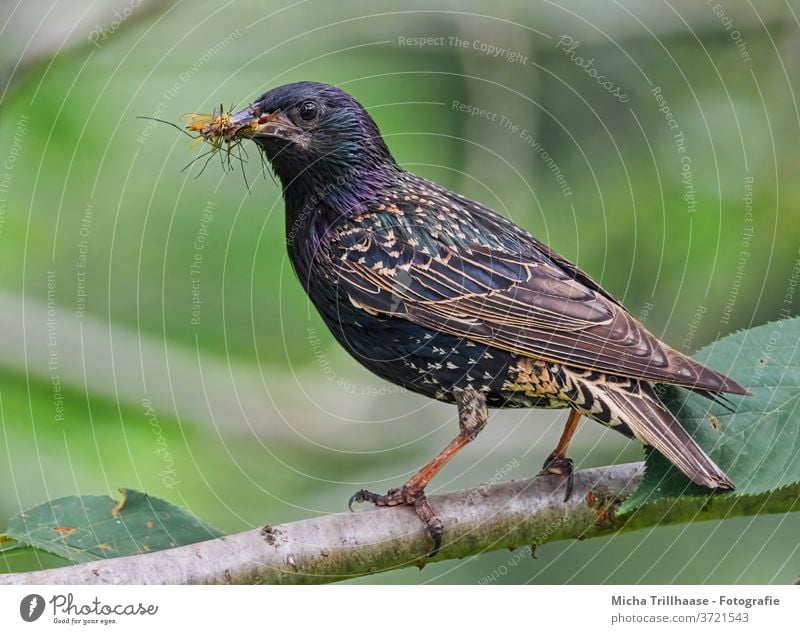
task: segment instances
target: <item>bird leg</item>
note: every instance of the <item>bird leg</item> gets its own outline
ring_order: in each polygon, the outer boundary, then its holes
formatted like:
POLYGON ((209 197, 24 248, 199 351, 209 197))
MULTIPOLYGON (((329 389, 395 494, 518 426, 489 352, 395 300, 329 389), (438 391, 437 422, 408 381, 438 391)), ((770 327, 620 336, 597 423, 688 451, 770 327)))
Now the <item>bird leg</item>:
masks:
POLYGON ((469 387, 454 391, 457 403, 460 432, 444 449, 413 476, 400 488, 393 489, 384 495, 376 494, 366 490, 359 491, 350 498, 348 506, 351 510, 353 502, 370 502, 378 506, 412 505, 418 516, 425 524, 426 528, 434 543, 434 547, 427 555, 432 557, 437 554, 441 546, 443 529, 443 524, 430 507, 424 492, 425 488, 453 456, 476 437, 485 426, 488 419, 488 411, 484 395, 473 388, 469 387))
POLYGON ((548 474, 563 476, 567 476, 567 484, 564 502, 568 501, 571 495, 573 484, 573 478, 574 464, 572 459, 566 457, 568 446, 577 428, 581 413, 576 410, 572 409, 569 414, 568 419, 556 448, 547 458, 539 475, 548 474))

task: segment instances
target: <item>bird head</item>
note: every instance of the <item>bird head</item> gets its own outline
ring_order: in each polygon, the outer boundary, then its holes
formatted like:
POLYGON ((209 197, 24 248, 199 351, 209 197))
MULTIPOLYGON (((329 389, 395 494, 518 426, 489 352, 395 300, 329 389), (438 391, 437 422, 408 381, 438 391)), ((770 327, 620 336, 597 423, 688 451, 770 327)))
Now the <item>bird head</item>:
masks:
POLYGON ((299 82, 278 87, 263 94, 247 108, 231 115, 229 123, 235 137, 249 137, 258 144, 281 181, 285 190, 318 191, 320 187, 329 187, 339 182, 343 186, 351 179, 362 178, 370 173, 396 164, 383 140, 376 124, 360 103, 344 91, 327 84, 312 82, 299 82))

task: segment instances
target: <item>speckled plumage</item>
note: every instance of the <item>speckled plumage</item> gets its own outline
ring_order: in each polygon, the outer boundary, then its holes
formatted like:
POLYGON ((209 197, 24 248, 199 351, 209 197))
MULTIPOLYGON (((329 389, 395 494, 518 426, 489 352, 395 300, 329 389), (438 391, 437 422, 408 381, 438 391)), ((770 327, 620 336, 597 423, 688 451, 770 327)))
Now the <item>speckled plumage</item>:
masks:
MULTIPOLYGON (((282 182, 285 201, 289 256, 302 284, 336 339, 362 364, 385 379, 426 396, 449 402, 476 398, 493 407, 567 407, 657 448, 695 481, 710 487, 731 487, 730 481, 688 436, 658 398, 653 383, 674 384, 712 396, 724 393, 745 394, 745 390, 727 377, 702 366, 660 342, 584 272, 507 219, 483 206, 402 169, 393 159, 374 122, 358 102, 338 88, 305 81, 279 88, 262 95, 248 111, 251 116, 270 120, 263 135, 255 137, 282 182), (304 122, 301 109, 315 118, 304 122)), ((562 460, 572 430, 562 438, 556 458, 562 460)), ((382 503, 406 503, 410 497, 381 497, 382 503)), ((363 500, 381 498, 364 491, 363 500)))

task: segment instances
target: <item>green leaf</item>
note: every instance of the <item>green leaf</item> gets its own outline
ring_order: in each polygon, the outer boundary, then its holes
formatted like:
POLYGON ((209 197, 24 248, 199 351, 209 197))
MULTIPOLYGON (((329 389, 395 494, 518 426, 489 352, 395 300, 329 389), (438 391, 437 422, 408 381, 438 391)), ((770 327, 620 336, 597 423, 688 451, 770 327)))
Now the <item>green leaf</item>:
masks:
POLYGON ((129 489, 120 489, 121 498, 118 502, 108 496, 68 496, 45 503, 10 518, 5 535, 19 543, 39 548, 77 563, 156 551, 219 537, 221 533, 182 509, 163 500, 129 489))
POLYGON ((0 553, 7 552, 16 549, 24 547, 24 544, 20 544, 20 542, 5 535, 0 535, 0 553))
MULTIPOLYGON (((715 494, 738 496, 766 493, 800 481, 800 318, 791 318, 767 324, 731 335, 699 351, 693 359, 730 376, 751 392, 749 396, 730 396, 732 411, 702 396, 674 387, 663 387, 662 398, 688 432, 733 481, 736 486, 735 492, 715 494)), ((659 453, 648 448, 645 464, 645 475, 640 486, 622 505, 620 512, 629 512, 644 504, 686 495, 708 497, 710 490, 694 484, 659 453)))

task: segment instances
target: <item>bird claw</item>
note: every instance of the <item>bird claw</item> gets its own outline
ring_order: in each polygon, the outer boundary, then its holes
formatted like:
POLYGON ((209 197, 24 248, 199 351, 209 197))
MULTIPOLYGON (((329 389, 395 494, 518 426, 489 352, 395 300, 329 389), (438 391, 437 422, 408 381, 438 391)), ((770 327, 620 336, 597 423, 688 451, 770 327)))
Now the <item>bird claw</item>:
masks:
POLYGON ((355 493, 348 501, 348 508, 352 511, 352 504, 357 503, 369 502, 377 506, 389 507, 403 505, 412 505, 417 515, 424 523, 428 534, 433 541, 433 549, 426 555, 431 558, 438 553, 442 544, 443 524, 431 508, 423 491, 413 491, 405 487, 392 489, 384 495, 378 494, 362 489, 355 493))
POLYGON ((370 493, 369 491, 361 489, 350 497, 347 505, 350 512, 354 512, 353 511, 352 505, 357 502, 358 503, 364 502, 366 500, 365 495, 370 493))
POLYGON ((551 456, 545 462, 542 470, 539 475, 556 475, 568 478, 567 479, 564 503, 570 500, 573 488, 573 483, 574 463, 572 459, 565 457, 551 456))
POLYGON ((353 509, 352 507, 354 503, 358 503, 371 502, 376 505, 380 506, 384 504, 379 504, 380 498, 384 497, 364 489, 358 491, 348 499, 348 509, 353 513, 353 509))
POLYGON ((413 495, 403 487, 403 488, 389 490, 385 495, 377 494, 364 489, 358 491, 348 500, 348 507, 351 512, 353 503, 361 503, 368 502, 378 506, 394 506, 406 504, 413 504, 416 499, 422 494, 413 495))
POLYGON ((432 550, 428 552, 427 557, 433 557, 438 554, 442 544, 442 538, 444 525, 441 521, 435 514, 429 504, 425 496, 423 494, 415 500, 413 504, 418 517, 425 523, 426 529, 434 544, 432 550))

